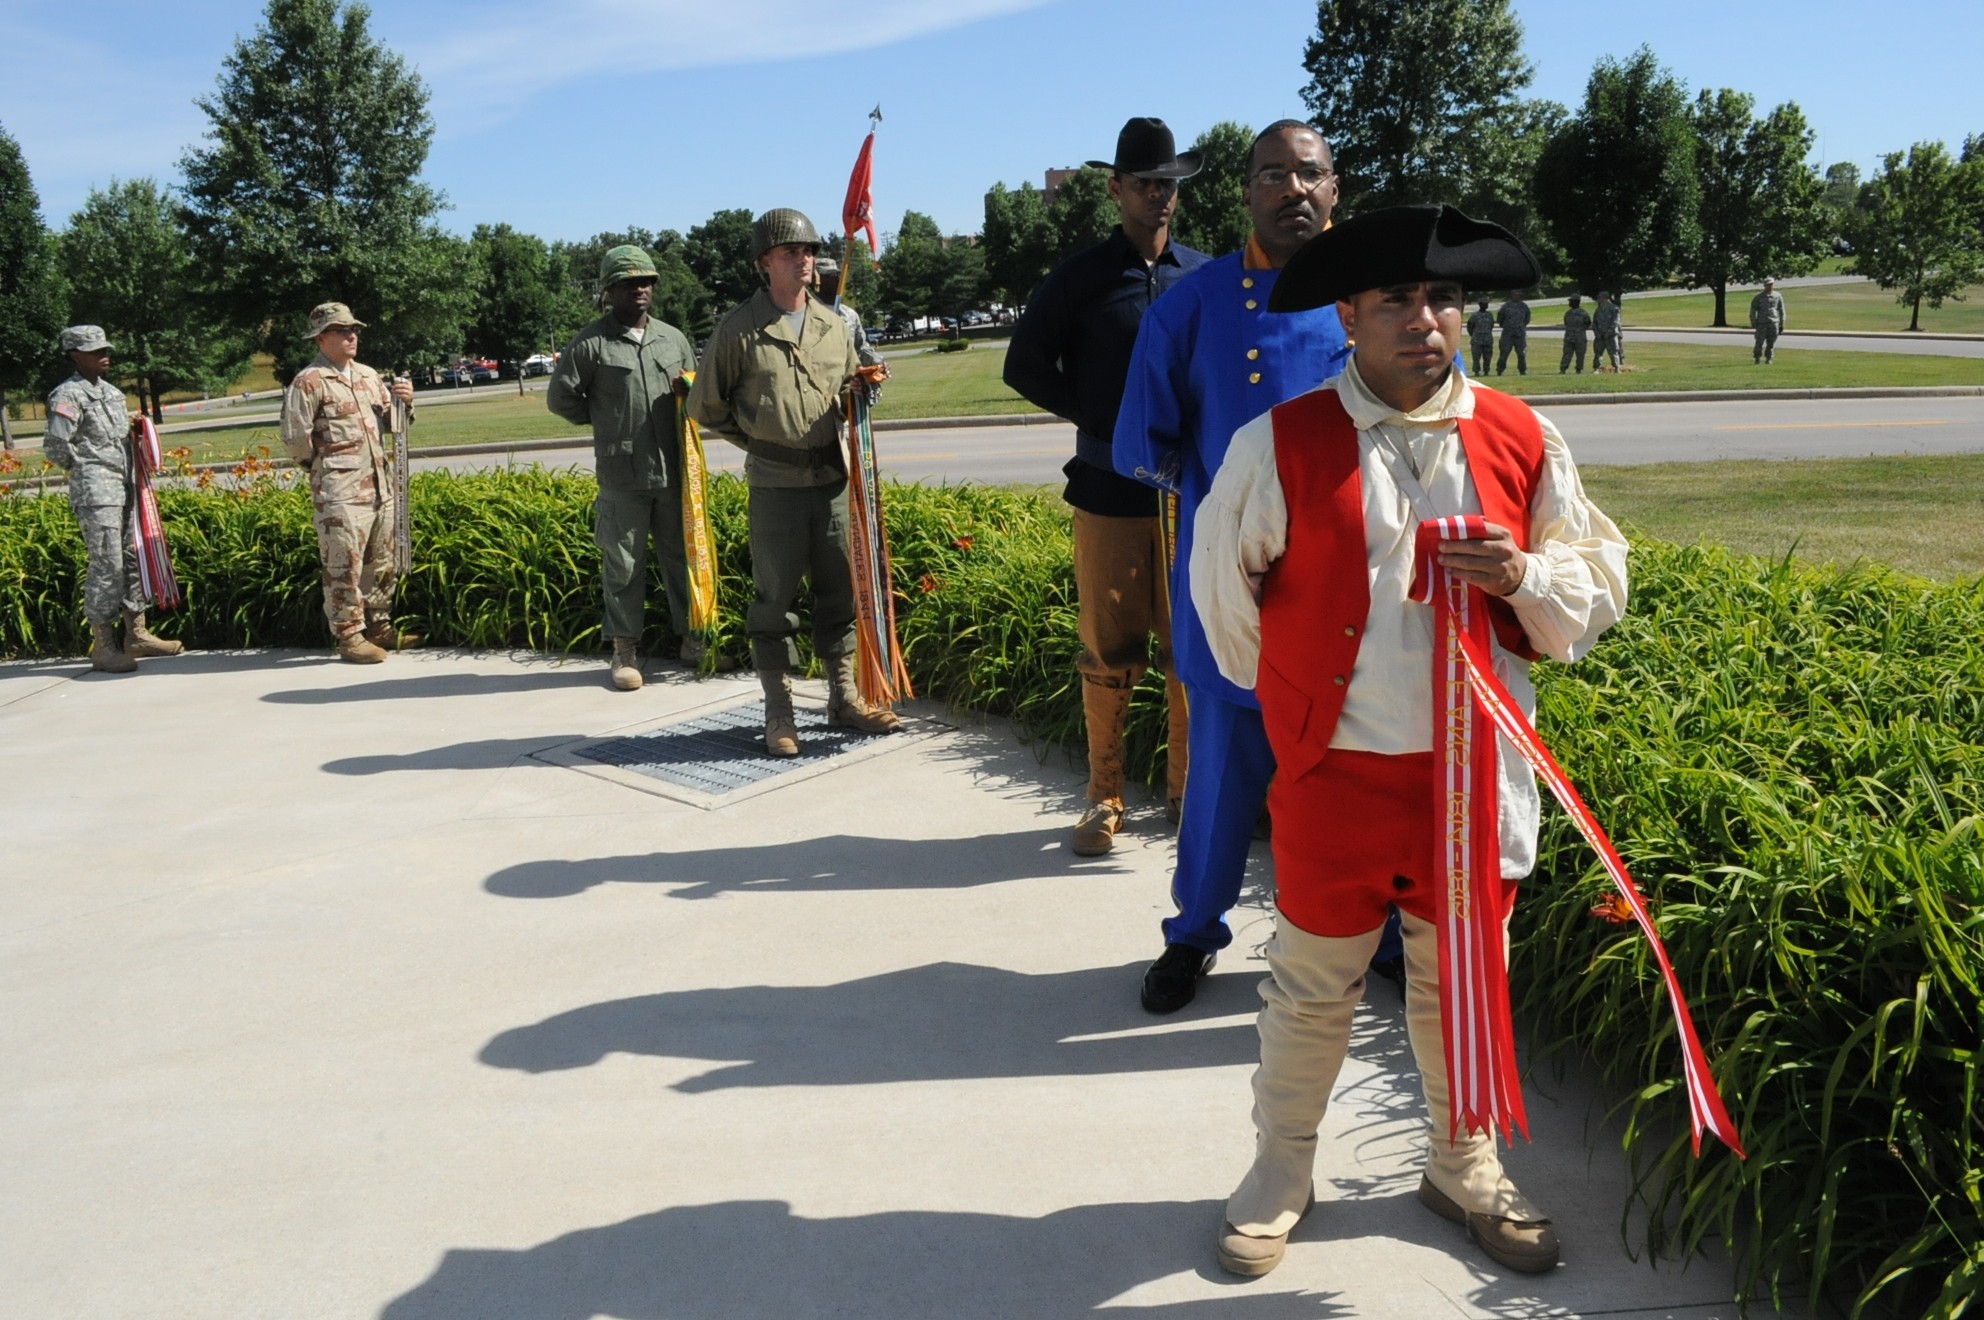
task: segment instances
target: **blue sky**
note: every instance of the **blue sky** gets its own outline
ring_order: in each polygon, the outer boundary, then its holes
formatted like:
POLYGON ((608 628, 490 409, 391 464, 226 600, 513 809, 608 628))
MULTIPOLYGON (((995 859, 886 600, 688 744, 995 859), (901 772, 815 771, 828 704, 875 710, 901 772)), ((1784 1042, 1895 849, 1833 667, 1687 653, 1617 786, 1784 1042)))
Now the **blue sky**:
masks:
MULTIPOLYGON (((417 67, 429 84, 438 129, 427 177, 450 197, 449 228, 503 220, 547 238, 577 238, 629 224, 687 229, 721 207, 796 205, 833 228, 848 172, 876 102, 886 116, 877 144, 875 196, 879 228, 892 230, 908 207, 932 213, 946 231, 976 231, 990 184, 1039 181, 1045 168, 1108 156, 1123 119, 1139 113, 1165 117, 1183 143, 1220 118, 1256 126, 1303 113, 1301 51, 1316 22, 1313 0, 1142 0, 869 0, 843 9, 796 0, 481 0, 473 5, 377 0, 373 30, 417 67)), ((1883 152, 1984 131, 1984 103, 1968 68, 1984 44, 1984 4, 1966 0, 1751 5, 1725 0, 1668 0, 1656 6, 1517 2, 1537 76, 1530 93, 1576 105, 1594 60, 1645 45, 1692 88, 1731 86, 1754 94, 1761 107, 1795 99, 1819 135, 1814 155, 1873 169, 1883 152), (1947 70, 1920 60, 1919 50, 1956 52, 1947 70)), ((36 0, 0 0, 6 76, 0 79, 0 123, 22 143, 49 223, 61 226, 94 186, 145 174, 172 183, 180 155, 206 128, 192 98, 209 92, 234 38, 254 29, 263 7, 247 0, 104 0, 78 11, 36 0)))

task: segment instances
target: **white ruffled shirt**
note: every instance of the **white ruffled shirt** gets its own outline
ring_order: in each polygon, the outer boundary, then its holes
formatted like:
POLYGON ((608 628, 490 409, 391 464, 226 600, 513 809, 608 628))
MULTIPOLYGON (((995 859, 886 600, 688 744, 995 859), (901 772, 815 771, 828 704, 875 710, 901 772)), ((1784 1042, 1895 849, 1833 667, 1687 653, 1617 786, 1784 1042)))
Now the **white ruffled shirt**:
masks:
MULTIPOLYGON (((1482 512, 1456 422, 1474 412, 1474 386, 1456 369, 1436 396, 1407 415, 1399 413, 1364 386, 1353 359, 1341 374, 1317 388, 1335 391, 1358 432, 1371 607, 1331 747, 1395 755, 1432 749, 1433 609, 1408 599, 1417 526, 1421 519, 1382 450, 1409 466, 1439 516, 1482 512)), ((1259 591, 1268 568, 1285 552, 1288 511, 1277 471, 1271 415, 1264 414, 1238 430, 1196 518, 1189 581, 1212 651, 1224 676, 1243 688, 1255 686, 1260 649, 1259 591)), ((1564 663, 1582 656, 1623 613, 1627 599, 1627 543, 1614 523, 1586 497, 1567 446, 1554 424, 1540 415, 1545 465, 1530 511, 1530 550, 1522 584, 1508 599, 1536 650, 1564 663)), ((1518 752, 1504 740, 1497 741, 1503 875, 1518 878, 1533 869, 1540 805, 1537 783, 1518 752)), ((1495 670, 1532 719, 1536 700, 1527 661, 1494 646, 1495 670)))

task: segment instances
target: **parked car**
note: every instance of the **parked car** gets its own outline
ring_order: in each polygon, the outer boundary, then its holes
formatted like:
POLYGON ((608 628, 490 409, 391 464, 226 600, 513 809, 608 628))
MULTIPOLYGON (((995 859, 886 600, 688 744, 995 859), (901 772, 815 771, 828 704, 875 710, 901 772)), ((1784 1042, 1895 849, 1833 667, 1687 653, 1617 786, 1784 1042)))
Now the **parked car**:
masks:
POLYGON ((473 383, 495 382, 501 378, 500 363, 491 359, 476 359, 468 362, 467 366, 473 383))
POLYGON ((522 364, 522 374, 526 377, 549 375, 555 368, 556 360, 552 355, 540 353, 526 358, 522 364))

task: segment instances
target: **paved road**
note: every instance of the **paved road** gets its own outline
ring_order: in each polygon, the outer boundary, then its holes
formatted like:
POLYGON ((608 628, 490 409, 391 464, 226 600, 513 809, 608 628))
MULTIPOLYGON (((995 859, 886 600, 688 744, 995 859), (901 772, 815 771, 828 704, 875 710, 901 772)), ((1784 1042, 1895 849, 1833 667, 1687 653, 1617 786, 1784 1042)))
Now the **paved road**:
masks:
MULTIPOLYGON (((1984 397, 1949 397, 1689 403, 1632 403, 1543 407, 1569 438, 1581 464, 1633 464, 1737 458, 1783 458, 1984 452, 1984 397)), ((904 480, 1001 483, 1055 483, 1073 448, 1073 427, 1059 424, 893 431, 878 437, 886 471, 904 480)), ((463 470, 537 463, 552 467, 591 467, 589 449, 521 453, 510 459, 483 456, 419 460, 416 467, 463 470)), ((724 443, 710 445, 711 467, 718 471, 741 471, 741 453, 724 443)))

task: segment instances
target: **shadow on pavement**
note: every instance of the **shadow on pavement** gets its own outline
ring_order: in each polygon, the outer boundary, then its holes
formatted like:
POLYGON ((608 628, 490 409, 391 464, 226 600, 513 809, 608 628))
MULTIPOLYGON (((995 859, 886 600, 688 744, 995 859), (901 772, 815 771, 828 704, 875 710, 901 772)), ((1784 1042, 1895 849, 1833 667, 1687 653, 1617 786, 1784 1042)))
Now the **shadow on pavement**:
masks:
POLYGON ((450 1249, 431 1277, 383 1308, 380 1320, 586 1320, 599 1315, 628 1320, 724 1320, 839 1316, 960 1320, 1050 1320, 1099 1314, 1129 1320, 1325 1320, 1353 1313, 1328 1292, 1261 1291, 1275 1283, 1244 1285, 1220 1273, 1210 1257, 1221 1208, 1217 1202, 1116 1203, 1075 1207, 1034 1219, 983 1213, 904 1211, 819 1220, 795 1215, 786 1201, 740 1201, 666 1209, 603 1227, 579 1230, 523 1251, 450 1249), (1144 1306, 1107 1304, 1138 1286, 1193 1270, 1234 1287, 1219 1297, 1144 1306))
POLYGON ((1255 973, 1239 972, 1207 977, 1193 1006, 1178 1017, 1159 1019, 1144 1012, 1136 999, 1142 964, 1033 975, 971 964, 937 963, 826 986, 749 986, 668 992, 589 1005, 498 1034, 480 1051, 480 1061, 493 1067, 538 1073, 588 1067, 615 1053, 719 1061, 724 1065, 676 1083, 673 1089, 692 1094, 741 1087, 848 1085, 945 1079, 1075 1076, 1245 1065, 1257 1059, 1255 973), (1243 1014, 1247 1021, 1195 1026, 1193 1020, 1243 1014))
POLYGON ((604 665, 578 665, 536 668, 514 673, 488 674, 441 673, 390 678, 332 688, 283 690, 263 694, 261 701, 277 704, 310 705, 506 694, 578 687, 610 688, 604 665))
POLYGON ((1105 858, 1082 859, 1067 851, 1065 830, 1053 829, 937 839, 905 839, 834 835, 775 844, 573 859, 545 859, 514 864, 490 875, 483 886, 492 894, 516 898, 565 898, 607 883, 669 884, 671 898, 704 899, 729 893, 842 892, 969 888, 1050 874, 1116 872, 1123 868, 1105 858))
MULTIPOLYGON (((408 753, 370 755, 342 758, 324 763, 322 769, 327 773, 359 776, 401 771, 499 769, 520 761, 534 753, 583 739, 586 735, 579 733, 565 733, 523 738, 487 739, 447 745, 408 753)), ((545 763, 546 770, 558 768, 545 763)))

